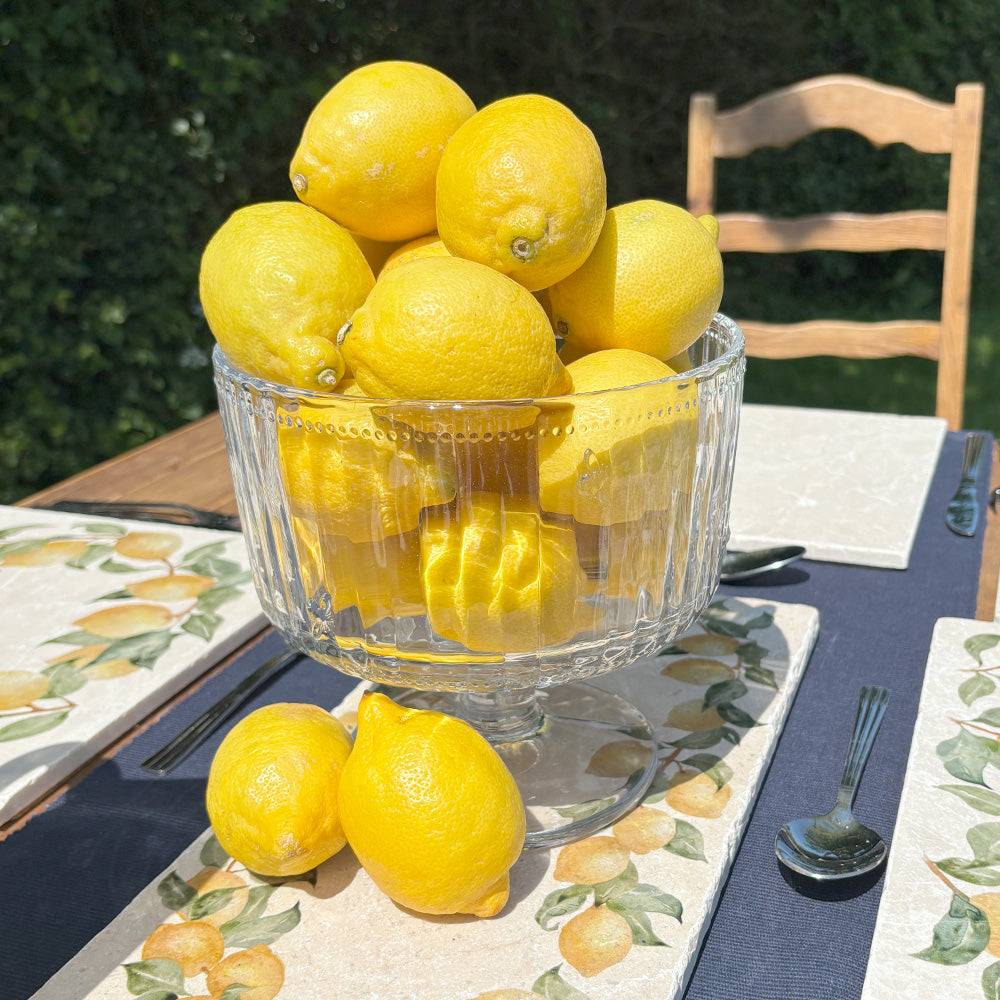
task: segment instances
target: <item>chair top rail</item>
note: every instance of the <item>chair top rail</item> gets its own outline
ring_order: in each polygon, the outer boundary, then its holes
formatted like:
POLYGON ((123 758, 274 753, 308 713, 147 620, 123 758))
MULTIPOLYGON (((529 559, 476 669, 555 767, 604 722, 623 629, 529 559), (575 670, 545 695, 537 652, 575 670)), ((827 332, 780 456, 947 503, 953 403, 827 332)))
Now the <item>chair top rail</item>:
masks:
MULTIPOLYGON (((928 153, 949 153, 953 147, 956 117, 954 105, 926 98, 908 90, 844 74, 834 74, 803 81, 759 97, 737 108, 713 113, 712 152, 716 157, 731 158, 744 156, 756 149, 767 146, 784 148, 818 129, 847 128, 863 136, 878 147, 902 142, 916 150, 928 153)), ((697 99, 706 98, 714 104, 713 95, 697 95, 697 99)), ((982 87, 978 84, 964 84, 959 87, 982 87)))
POLYGON ((906 355, 937 360, 940 352, 940 324, 932 321, 918 320, 897 320, 867 323, 835 319, 826 319, 784 324, 736 319, 744 333, 747 356, 774 359, 804 358, 818 355, 869 360, 906 355))

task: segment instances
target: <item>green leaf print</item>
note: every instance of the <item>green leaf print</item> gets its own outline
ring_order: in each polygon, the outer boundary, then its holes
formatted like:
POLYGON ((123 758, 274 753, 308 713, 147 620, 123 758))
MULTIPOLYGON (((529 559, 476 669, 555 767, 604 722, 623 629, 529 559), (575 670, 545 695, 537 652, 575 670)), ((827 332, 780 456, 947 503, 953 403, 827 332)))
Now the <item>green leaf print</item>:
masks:
POLYGON ((1000 864, 1000 823, 987 822, 975 825, 967 831, 966 838, 977 860, 986 864, 1000 864))
POLYGON ((212 867, 223 868, 229 862, 230 858, 228 854, 222 847, 217 838, 213 834, 208 837, 201 850, 200 855, 200 860, 203 865, 212 867))
POLYGON ((21 719, 0 728, 0 742, 8 742, 37 735, 55 728, 65 721, 69 713, 67 710, 61 712, 40 714, 21 719))
POLYGON ((983 673, 976 673, 961 684, 958 689, 958 694, 964 704, 969 705, 980 698, 992 694, 996 688, 996 682, 989 676, 983 673))
POLYGON ((970 787, 963 785, 938 785, 939 789, 947 791, 953 794, 976 810, 991 815, 1000 816, 1000 795, 986 788, 970 787))
POLYGON ((994 738, 975 735, 961 728, 957 735, 938 744, 936 751, 946 770, 953 776, 963 781, 985 786, 984 769, 989 764, 1000 767, 1000 746, 994 738))
POLYGON ((299 924, 301 917, 299 904, 297 901, 291 908, 271 915, 257 917, 247 915, 247 910, 219 927, 226 947, 249 948, 260 944, 269 945, 299 924))
POLYGON ((713 684, 705 690, 704 709, 724 704, 732 703, 747 694, 748 690, 743 681, 736 678, 713 684))
POLYGON ((966 964, 982 953, 988 943, 990 931, 988 919, 983 912, 958 895, 954 893, 948 914, 941 918, 934 928, 931 946, 919 953, 915 953, 914 957, 930 962, 948 966, 966 964))
POLYGON ((558 919, 580 909, 588 900, 592 890, 590 886, 573 884, 551 892, 545 897, 535 915, 535 920, 544 931, 551 931, 556 929, 558 919))
POLYGON ((185 987, 183 971, 180 965, 172 959, 152 959, 144 961, 128 963, 123 966, 127 974, 126 986, 129 992, 134 996, 152 999, 163 1000, 173 997, 189 995, 185 987))
POLYGON ((935 862, 937 867, 946 874, 958 879, 972 884, 990 886, 1000 885, 1000 872, 980 861, 957 858, 946 858, 935 862))
POLYGON ((92 661, 92 665, 116 659, 127 659, 136 666, 148 669, 152 668, 157 660, 167 649, 176 636, 167 629, 161 629, 114 641, 92 661))
POLYGON ((166 908, 173 911, 182 912, 198 895, 197 890, 183 879, 175 872, 171 871, 157 885, 157 893, 166 908))
POLYGON ((675 819, 676 827, 674 835, 668 843, 662 849, 686 859, 697 861, 707 861, 704 852, 704 843, 702 835, 696 827, 684 820, 675 819))
POLYGON ((587 995, 570 986, 559 974, 560 965, 553 968, 542 974, 532 985, 532 992, 536 993, 547 1000, 588 1000, 587 995))
POLYGON ((985 968, 982 974, 981 983, 984 997, 987 1000, 1000 1000, 1000 962, 995 962, 985 968))
POLYGON ((976 660, 979 665, 983 665, 982 653, 995 647, 1000 641, 1000 635, 992 634, 979 634, 965 639, 964 646, 966 652, 976 660))
POLYGON ((648 914, 642 909, 633 907, 626 900, 625 896, 607 903, 608 909, 616 913, 625 919, 629 926, 634 944, 644 946, 659 946, 666 947, 666 943, 659 938, 653 930, 648 914))

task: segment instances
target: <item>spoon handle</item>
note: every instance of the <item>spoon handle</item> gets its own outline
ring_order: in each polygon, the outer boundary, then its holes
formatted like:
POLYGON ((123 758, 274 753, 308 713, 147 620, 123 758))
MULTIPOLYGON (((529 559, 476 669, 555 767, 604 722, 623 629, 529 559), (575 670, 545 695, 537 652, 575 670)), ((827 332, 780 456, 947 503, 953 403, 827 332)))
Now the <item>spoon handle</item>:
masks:
POLYGON ((841 783, 838 799, 850 806, 853 802, 861 776, 871 751, 888 703, 889 693, 887 688, 874 686, 863 686, 860 693, 858 708, 841 783))

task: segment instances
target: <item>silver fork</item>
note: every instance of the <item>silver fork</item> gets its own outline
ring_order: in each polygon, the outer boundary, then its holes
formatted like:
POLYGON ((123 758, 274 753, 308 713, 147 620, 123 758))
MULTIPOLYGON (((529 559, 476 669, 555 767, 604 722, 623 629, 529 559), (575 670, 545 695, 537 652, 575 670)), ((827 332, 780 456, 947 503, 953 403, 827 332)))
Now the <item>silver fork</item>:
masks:
POLYGON ((982 432, 971 432, 966 436, 964 449, 960 483, 946 510, 945 520, 947 525, 953 532, 965 536, 973 536, 977 528, 980 514, 980 501, 977 483, 981 462, 990 436, 982 432))

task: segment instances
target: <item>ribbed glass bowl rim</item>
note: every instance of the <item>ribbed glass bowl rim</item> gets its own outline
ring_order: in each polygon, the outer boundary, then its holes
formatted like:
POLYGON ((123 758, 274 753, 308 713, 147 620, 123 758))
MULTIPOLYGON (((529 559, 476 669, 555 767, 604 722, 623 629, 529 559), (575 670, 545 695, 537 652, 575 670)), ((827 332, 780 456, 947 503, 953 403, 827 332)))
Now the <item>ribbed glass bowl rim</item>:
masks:
POLYGON ((539 397, 465 400, 390 398, 345 395, 334 391, 322 391, 290 386, 247 373, 233 363, 217 343, 212 352, 213 367, 217 373, 240 382, 270 396, 294 397, 301 402, 341 402, 354 405, 371 403, 386 407, 418 408, 439 411, 444 408, 457 411, 480 409, 486 407, 515 407, 521 405, 549 406, 584 397, 606 396, 642 388, 671 385, 685 386, 693 382, 701 384, 711 381, 738 363, 743 356, 745 347, 744 335, 737 323, 723 313, 716 313, 700 337, 713 328, 729 337, 727 348, 716 358, 684 372, 661 379, 631 385, 580 393, 539 397))

